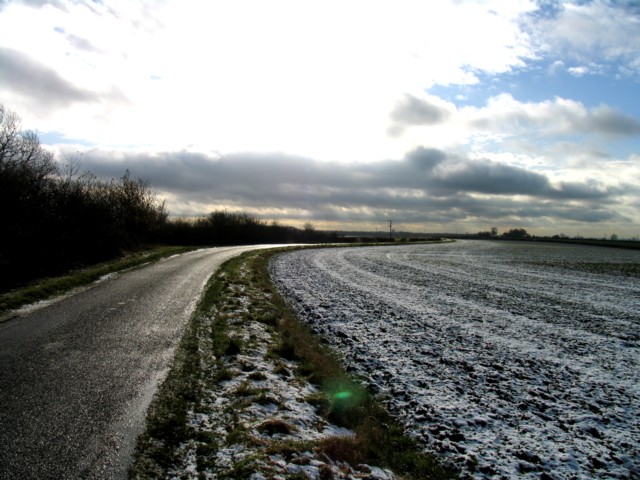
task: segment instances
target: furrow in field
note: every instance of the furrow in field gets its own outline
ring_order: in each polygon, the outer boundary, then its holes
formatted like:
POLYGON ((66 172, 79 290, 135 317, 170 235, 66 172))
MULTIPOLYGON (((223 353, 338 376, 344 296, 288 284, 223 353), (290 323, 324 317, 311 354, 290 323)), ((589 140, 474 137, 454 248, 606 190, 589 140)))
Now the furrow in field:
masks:
POLYGON ((279 256, 272 264, 273 275, 280 287, 308 323, 338 348, 350 368, 361 374, 371 387, 388 399, 389 405, 428 449, 442 453, 469 475, 478 478, 498 474, 538 478, 543 471, 556 478, 601 478, 638 473, 640 423, 632 412, 640 410, 640 367, 639 332, 640 286, 637 277, 594 271, 594 260, 606 265, 639 262, 638 253, 548 245, 528 245, 485 242, 459 242, 455 244, 306 251, 279 256), (579 268, 588 263, 590 272, 579 268))

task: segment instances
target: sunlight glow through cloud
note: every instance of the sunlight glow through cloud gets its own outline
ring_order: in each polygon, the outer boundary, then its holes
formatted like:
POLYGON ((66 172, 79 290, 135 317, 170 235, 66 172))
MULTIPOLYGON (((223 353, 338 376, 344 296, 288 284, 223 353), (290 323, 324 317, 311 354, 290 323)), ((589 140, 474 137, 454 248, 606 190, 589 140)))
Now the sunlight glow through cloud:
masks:
MULTIPOLYGON (((554 9, 529 0, 300 2, 296 1, 130 1, 96 2, 53 0, 49 2, 4 2, 0 7, 0 100, 45 138, 62 139, 51 147, 59 151, 81 150, 106 164, 90 163, 96 173, 112 171, 108 163, 122 160, 136 174, 150 179, 169 200, 173 213, 204 214, 212 205, 257 208, 237 198, 232 205, 223 191, 217 199, 194 198, 187 201, 178 192, 162 187, 163 181, 141 157, 178 159, 179 154, 204 154, 212 162, 241 153, 281 154, 334 165, 374 165, 389 160, 399 162, 417 147, 433 148, 470 161, 489 159, 544 174, 551 182, 595 181, 612 186, 627 178, 624 197, 612 192, 606 203, 617 214, 593 227, 635 235, 640 212, 631 206, 639 197, 637 180, 632 180, 640 147, 640 106, 635 98, 623 103, 613 92, 629 89, 640 81, 640 12, 608 2, 559 2, 554 9), (576 95, 552 93, 534 100, 525 95, 525 82, 543 92, 555 85, 576 95), (444 87, 452 96, 439 96, 444 87)), ((336 204, 323 210, 307 205, 304 210, 313 221, 329 221, 328 211, 345 211, 345 225, 359 222, 357 211, 377 209, 373 204, 336 204)), ((471 229, 516 219, 485 209, 481 216, 467 209, 467 221, 454 219, 471 229)), ((591 227, 566 223, 551 210, 546 229, 587 230, 591 227)), ((263 208, 286 220, 289 206, 267 197, 263 208)), ((388 214, 403 222, 402 205, 379 214, 381 222, 388 214)), ((430 224, 411 221, 408 213, 405 222, 415 228, 430 230, 430 224)), ((534 230, 538 218, 523 217, 522 223, 534 230)), ((505 194, 498 198, 506 205, 516 197, 505 194)), ((424 195, 435 199, 432 186, 424 195)), ((479 205, 488 200, 475 197, 479 205)))

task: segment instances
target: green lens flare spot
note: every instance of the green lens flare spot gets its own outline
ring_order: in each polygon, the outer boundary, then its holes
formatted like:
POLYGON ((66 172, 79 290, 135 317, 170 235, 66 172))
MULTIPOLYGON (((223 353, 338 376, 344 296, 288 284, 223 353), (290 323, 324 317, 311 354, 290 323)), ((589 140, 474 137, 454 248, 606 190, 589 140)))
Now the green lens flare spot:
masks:
POLYGON ((348 399, 352 396, 352 392, 348 391, 340 391, 342 392, 338 392, 333 395, 334 399, 339 400, 344 400, 348 399))

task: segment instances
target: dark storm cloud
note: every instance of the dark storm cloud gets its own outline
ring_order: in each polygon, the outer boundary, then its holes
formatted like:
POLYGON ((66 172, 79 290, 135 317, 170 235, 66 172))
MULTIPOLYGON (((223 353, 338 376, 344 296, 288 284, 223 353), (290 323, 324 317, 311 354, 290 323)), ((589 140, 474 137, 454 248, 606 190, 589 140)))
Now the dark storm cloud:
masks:
POLYGON ((105 100, 126 103, 126 97, 115 88, 110 92, 95 92, 78 87, 61 76, 58 72, 46 65, 31 58, 16 50, 0 46, 0 80, 2 86, 38 102, 41 105, 63 106, 78 102, 97 102, 105 100))
POLYGON ((470 196, 462 195, 457 208, 465 212, 472 217, 499 219, 518 219, 524 223, 535 224, 546 218, 552 220, 567 220, 592 223, 614 219, 617 215, 598 202, 592 202, 588 200, 582 200, 578 203, 570 204, 539 198, 516 199, 512 197, 504 198, 498 198, 494 197, 480 201, 470 196))
POLYGON ((527 224, 541 219, 592 222, 608 220, 618 215, 608 207, 612 198, 625 192, 606 190, 598 182, 552 184, 544 174, 486 159, 473 160, 434 149, 418 148, 406 154, 403 159, 357 164, 326 163, 307 158, 280 154, 239 153, 215 157, 189 152, 168 152, 156 155, 105 152, 97 150, 85 152, 82 167, 104 178, 118 178, 129 168, 133 176, 147 179, 152 187, 161 193, 170 194, 180 203, 179 207, 167 205, 173 214, 182 215, 188 210, 192 213, 200 206, 199 214, 207 214, 206 205, 221 205, 253 211, 264 209, 278 209, 289 212, 287 218, 308 218, 349 222, 370 221, 389 215, 403 222, 450 222, 482 219, 527 224))
POLYGON ((443 123, 449 115, 448 111, 437 105, 431 103, 424 99, 421 99, 406 93, 402 100, 400 100, 390 114, 391 125, 388 130, 388 134, 395 137, 401 135, 405 128, 414 125, 433 125, 443 123))
POLYGON ((419 147, 407 153, 405 157, 407 161, 419 170, 431 170, 439 164, 446 160, 447 156, 443 151, 437 149, 421 147, 419 147))
POLYGON ((167 153, 152 157, 145 155, 127 155, 126 161, 114 162, 89 155, 98 161, 94 164, 86 163, 87 168, 103 176, 118 176, 129 165, 149 176, 159 188, 184 192, 204 192, 217 189, 227 192, 240 192, 244 195, 272 198, 277 195, 304 192, 318 197, 344 195, 346 202, 370 190, 392 189, 397 192, 406 189, 416 190, 428 195, 444 196, 465 192, 501 195, 512 194, 547 196, 554 193, 547 178, 537 173, 487 160, 471 160, 447 155, 440 150, 419 148, 408 153, 404 159, 349 165, 316 161, 308 158, 274 154, 237 153, 217 158, 186 152, 167 153))
POLYGON ((547 195, 551 188, 548 179, 544 175, 526 170, 522 168, 510 166, 489 160, 460 160, 449 165, 445 165, 434 180, 434 184, 447 192, 471 192, 502 195, 513 194, 540 196, 547 195))
POLYGON ((553 198, 562 199, 581 199, 600 200, 606 202, 608 198, 618 194, 624 193, 623 189, 608 189, 602 188, 596 184, 590 183, 583 183, 561 182, 553 192, 553 198))

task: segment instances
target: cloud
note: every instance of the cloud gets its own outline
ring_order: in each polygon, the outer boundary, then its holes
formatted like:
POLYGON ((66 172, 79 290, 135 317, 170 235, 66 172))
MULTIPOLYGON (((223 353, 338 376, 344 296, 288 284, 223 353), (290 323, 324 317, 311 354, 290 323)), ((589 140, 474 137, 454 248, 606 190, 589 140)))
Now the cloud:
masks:
POLYGON ((62 107, 77 103, 92 103, 104 101, 122 103, 128 103, 125 95, 118 89, 114 87, 109 91, 103 92, 96 92, 79 87, 63 77, 50 67, 33 59, 19 51, 13 49, 0 46, 0 80, 4 89, 20 94, 39 106, 45 105, 53 107, 62 107))
POLYGON ((567 72, 571 75, 575 77, 580 78, 586 75, 604 75, 606 72, 606 66, 591 62, 587 65, 583 65, 572 67, 567 68, 567 72))
POLYGON ((449 111, 441 105, 439 105, 428 99, 418 98, 410 94, 406 93, 401 101, 400 100, 390 114, 391 124, 387 133, 392 137, 396 137, 400 136, 406 127, 420 125, 434 125, 442 123, 449 117, 449 111))
POLYGON ((476 193, 508 196, 516 194, 552 199, 557 198, 583 199, 588 198, 601 198, 606 195, 597 182, 586 184, 563 184, 555 188, 544 174, 486 159, 471 159, 448 154, 439 150, 420 147, 410 152, 402 159, 350 165, 320 161, 277 153, 268 154, 238 153, 215 157, 190 152, 168 152, 156 155, 108 152, 97 150, 87 152, 83 165, 87 169, 103 177, 118 177, 128 168, 132 168, 137 175, 149 178, 157 188, 183 194, 202 193, 213 197, 239 194, 248 200, 262 201, 301 192, 318 198, 329 192, 361 192, 380 189, 420 191, 424 195, 449 196, 461 193, 476 193))
MULTIPOLYGON (((61 3, 60 0, 21 0, 21 4, 22 3, 30 7, 40 7, 45 4, 57 4, 61 3)), ((8 5, 16 1, 10 0, 0 0, 0 11, 8 5)))
POLYGON ((606 187, 594 179, 581 182, 554 182, 544 174, 489 159, 472 159, 435 149, 420 147, 407 153, 402 159, 348 165, 274 153, 269 154, 239 153, 214 157, 190 152, 167 152, 155 155, 110 152, 94 149, 83 156, 83 167, 104 178, 118 178, 129 168, 134 176, 148 179, 152 187, 169 199, 168 209, 175 215, 203 215, 216 208, 229 208, 252 212, 267 218, 337 222, 349 225, 391 218, 398 222, 413 223, 478 222, 485 225, 498 220, 527 226, 544 217, 545 221, 598 222, 621 217, 609 204, 625 190, 606 187))
POLYGON ((70 44, 76 49, 92 53, 103 53, 104 51, 98 48, 91 43, 91 41, 86 38, 71 34, 67 33, 69 34, 65 34, 65 37, 70 44))
MULTIPOLYGON (((614 64, 622 71, 635 75, 640 75, 640 12, 635 2, 583 1, 567 1, 561 3, 561 7, 547 11, 549 15, 542 15, 537 11, 525 17, 528 21, 523 21, 523 29, 529 32, 541 53, 551 56, 560 54, 570 59, 587 64, 595 59, 614 64)), ((580 74, 586 68, 578 66, 571 69, 573 74, 580 74)))
POLYGON ((584 124, 584 132, 595 132, 607 135, 624 136, 633 136, 640 135, 640 121, 634 118, 617 111, 607 106, 601 106, 591 110, 584 124))
POLYGON ((578 133, 587 134, 595 134, 605 136, 631 136, 640 135, 640 122, 635 118, 606 106, 602 106, 590 109, 580 102, 573 100, 557 97, 553 100, 538 102, 519 102, 509 94, 502 94, 489 99, 486 106, 478 109, 471 107, 464 109, 461 113, 468 118, 471 126, 480 130, 499 132, 505 134, 517 134, 524 133, 528 135, 559 136, 578 133))
POLYGON ((434 188, 442 189, 445 194, 468 192, 498 195, 510 195, 514 194, 521 195, 546 196, 552 191, 547 177, 542 174, 485 159, 473 160, 461 159, 442 166, 432 180, 434 188))
POLYGON ((53 69, 32 59, 19 51, 4 47, 0 47, 0 79, 5 87, 27 96, 37 97, 38 100, 44 103, 59 105, 66 105, 76 102, 90 102, 98 100, 94 93, 78 87, 62 77, 53 69))
POLYGON ((87 38, 76 35, 69 33, 67 33, 65 29, 61 27, 54 27, 54 31, 64 36, 68 43, 76 49, 86 52, 93 53, 105 53, 105 51, 97 47, 87 38))
POLYGON ((565 66, 564 62, 560 60, 556 60, 547 68, 548 74, 552 76, 556 75, 559 71, 563 71, 565 70, 565 66))
POLYGON ((584 66, 580 66, 576 67, 571 67, 567 69, 568 73, 576 77, 581 77, 588 73, 589 71, 588 67, 584 66))
MULTIPOLYGON (((433 84, 467 84, 477 82, 482 73, 499 74, 523 67, 526 59, 534 58, 526 36, 520 34, 517 18, 534 7, 528 0, 505 2, 428 2, 412 0, 398 4, 360 0, 349 2, 299 2, 288 0, 233 2, 182 2, 174 0, 159 2, 81 2, 69 1, 27 2, 43 8, 27 8, 24 2, 13 2, 0 16, 0 45, 20 50, 30 59, 39 61, 75 87, 102 93, 112 83, 132 101, 126 112, 116 107, 102 113, 100 122, 89 122, 80 115, 39 115, 39 129, 65 129, 71 137, 113 146, 138 144, 157 145, 170 150, 196 142, 224 152, 243 150, 268 151, 280 150, 325 159, 371 158, 376 151, 381 157, 396 156, 417 142, 406 142, 396 148, 387 134, 389 114, 396 107, 393 136, 412 125, 443 124, 446 108, 430 99, 414 94, 433 84), (170 130, 166 118, 180 118, 184 128, 170 130), (37 26, 28 32, 20 24, 37 26), (65 116, 65 126, 54 124, 65 116), (401 97, 408 91, 415 97, 401 97), (371 149, 362 155, 363 145, 371 149)), ((97 116, 96 110, 85 109, 82 113, 97 116)), ((68 105, 64 96, 59 105, 68 105)))
POLYGON ((408 164, 421 171, 424 170, 431 170, 446 160, 447 156, 445 152, 433 148, 417 147, 417 148, 407 153, 405 158, 408 164))

